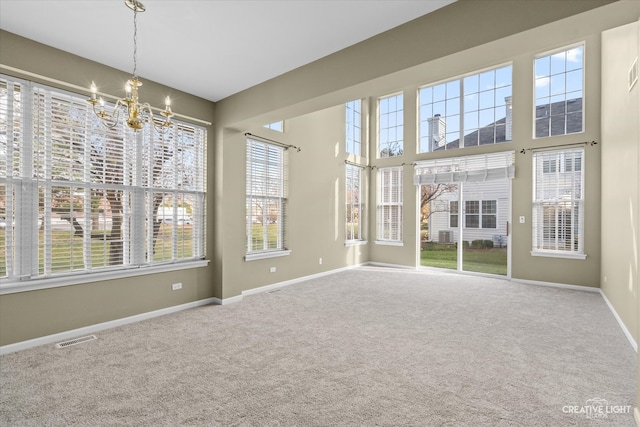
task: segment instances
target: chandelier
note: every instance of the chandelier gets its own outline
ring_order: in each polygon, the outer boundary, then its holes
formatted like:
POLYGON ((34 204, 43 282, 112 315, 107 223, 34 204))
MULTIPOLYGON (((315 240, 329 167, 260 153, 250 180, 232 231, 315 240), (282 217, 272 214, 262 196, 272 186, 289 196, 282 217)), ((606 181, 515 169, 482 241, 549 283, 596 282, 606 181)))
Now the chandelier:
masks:
POLYGON ((142 103, 139 100, 138 89, 142 84, 137 75, 137 13, 146 11, 144 6, 139 0, 125 0, 126 6, 132 10, 134 14, 133 55, 133 75, 127 82, 125 89, 125 98, 118 99, 112 111, 108 112, 105 108, 103 97, 97 98, 97 87, 93 81, 90 88, 91 97, 86 101, 92 105, 94 113, 106 127, 113 128, 119 124, 121 120, 121 114, 126 115, 125 123, 135 131, 142 129, 146 122, 150 122, 157 131, 163 132, 172 126, 171 118, 173 115, 170 105, 170 98, 167 96, 165 100, 165 109, 159 112, 165 119, 158 124, 154 119, 152 108, 148 102, 142 103))

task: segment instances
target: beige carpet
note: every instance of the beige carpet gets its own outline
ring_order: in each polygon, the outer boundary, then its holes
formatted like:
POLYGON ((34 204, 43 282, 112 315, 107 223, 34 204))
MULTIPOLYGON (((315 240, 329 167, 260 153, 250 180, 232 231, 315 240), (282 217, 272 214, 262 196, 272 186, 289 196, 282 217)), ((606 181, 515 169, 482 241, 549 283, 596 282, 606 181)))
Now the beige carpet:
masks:
POLYGON ((331 275, 246 298, 241 302, 224 306, 207 306, 97 333, 97 340, 59 350, 50 345, 0 357, 0 426, 100 426, 121 425, 144 426, 375 426, 574 426, 597 425, 634 426, 636 355, 599 294, 510 283, 503 280, 445 273, 363 268, 331 275), (579 409, 596 399, 608 408, 631 407, 628 413, 605 413, 603 418, 594 420, 584 413, 571 414, 567 408, 579 409))

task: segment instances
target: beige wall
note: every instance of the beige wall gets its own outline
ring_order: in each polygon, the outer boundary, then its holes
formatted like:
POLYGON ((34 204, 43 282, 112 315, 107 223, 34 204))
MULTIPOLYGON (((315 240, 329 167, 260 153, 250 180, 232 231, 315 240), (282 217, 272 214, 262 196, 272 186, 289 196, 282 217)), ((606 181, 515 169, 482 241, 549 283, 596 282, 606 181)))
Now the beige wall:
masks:
MULTIPOLYGON (((0 295, 0 345, 5 345, 79 328, 221 295, 221 282, 215 275, 214 263, 206 267, 113 280, 103 281, 25 292, 0 295), (183 290, 171 292, 171 283, 182 282, 183 290)), ((129 74, 115 70, 70 54, 40 44, 1 30, 0 35, 0 64, 88 88, 93 79, 103 92, 119 95, 129 74)), ((146 80, 141 75, 144 85, 141 90, 141 97, 153 105, 163 105, 165 96, 172 96, 174 110, 178 113, 212 122, 215 108, 213 103, 146 80)), ((214 133, 211 126, 208 133, 208 161, 212 164, 215 151, 213 147, 214 133)), ((207 258, 212 259, 214 235, 209 229, 206 245, 207 258)), ((213 169, 209 168, 209 188, 213 183, 213 169)), ((209 196, 207 209, 211 212, 213 198, 209 196)), ((2 69, 3 74, 16 74, 2 69)))
MULTIPOLYGON (((640 281, 639 277, 640 233, 640 81, 629 91, 627 74, 633 62, 640 57, 640 19, 633 23, 603 32, 602 80, 603 84, 602 113, 602 261, 601 282, 602 290, 613 305, 637 344, 640 338, 640 281)), ((640 405, 640 389, 637 400, 640 405)), ((637 380, 640 385, 640 372, 637 380)))
MULTIPOLYGON (((405 155, 399 158, 379 159, 371 158, 371 164, 377 166, 393 166, 405 163, 404 216, 404 247, 373 245, 375 210, 370 204, 369 217, 370 261, 416 267, 417 250, 417 190, 412 183, 412 161, 452 155, 472 154, 575 143, 600 139, 600 31, 628 22, 639 6, 636 2, 619 2, 611 5, 462 50, 476 34, 467 32, 446 37, 430 34, 428 28, 439 25, 427 16, 386 34, 388 38, 375 38, 330 57, 224 100, 218 104, 217 124, 228 131, 219 133, 224 152, 220 159, 226 165, 223 180, 225 201, 221 218, 226 218, 217 226, 229 233, 230 217, 236 218, 235 228, 239 231, 242 220, 238 207, 239 200, 229 204, 229 191, 241 198, 243 181, 242 167, 227 167, 243 163, 242 132, 270 121, 291 117, 285 114, 320 110, 357 98, 368 98, 370 110, 375 111, 376 98, 400 91, 405 95, 405 155), (514 115, 513 142, 449 152, 416 154, 416 92, 419 86, 505 63, 513 62, 514 84, 514 115), (586 125, 584 133, 537 140, 532 139, 533 117, 533 58, 537 54, 578 42, 585 42, 585 69, 586 125), (408 64, 416 56, 420 57, 434 45, 437 53, 443 56, 387 74, 340 89, 345 83, 353 79, 351 67, 340 67, 341 60, 359 70, 360 65, 349 62, 355 57, 372 66, 369 55, 375 50, 375 58, 380 58, 380 73, 389 71, 387 57, 393 57, 397 63, 408 64), (411 50, 404 45, 413 46, 415 34, 425 37, 422 49, 411 50), (287 82, 296 90, 283 90, 287 82)), ((585 242, 586 260, 573 260, 531 256, 531 154, 516 154, 516 177, 513 181, 513 217, 526 216, 526 224, 513 224, 512 276, 517 279, 598 287, 600 283, 600 145, 586 147, 586 195, 585 242)), ((241 266, 229 272, 228 256, 234 264, 241 258, 242 250, 237 236, 224 236, 224 297, 237 295, 233 282, 248 280, 241 266), (227 252, 233 239, 235 252, 227 252)), ((497 14, 502 20, 516 10, 515 21, 526 21, 518 7, 540 2, 482 2, 473 2, 477 21, 490 24, 497 14)), ((268 276, 259 283, 268 283, 312 273, 317 269, 288 266, 288 270, 297 273, 282 277, 268 276)), ((468 5, 462 2, 442 12, 463 14, 465 20, 468 5)), ((306 136, 301 137, 285 132, 282 138, 304 147, 306 136)), ((327 126, 309 121, 307 134, 312 135, 327 126)), ((375 201, 375 170, 371 174, 369 200, 375 201)), ((375 135, 376 123, 373 113, 369 127, 370 135, 375 135)), ((333 137, 342 139, 342 130, 338 129, 333 137)), ((328 153, 334 149, 329 142, 324 148, 328 153)), ((291 180, 304 179, 291 174, 291 180)), ((367 77, 377 74, 368 69, 367 77)), ((292 208, 292 216, 299 214, 292 208)), ((313 246, 324 244, 314 241, 313 246)), ((254 269, 245 263, 250 272, 254 269)))

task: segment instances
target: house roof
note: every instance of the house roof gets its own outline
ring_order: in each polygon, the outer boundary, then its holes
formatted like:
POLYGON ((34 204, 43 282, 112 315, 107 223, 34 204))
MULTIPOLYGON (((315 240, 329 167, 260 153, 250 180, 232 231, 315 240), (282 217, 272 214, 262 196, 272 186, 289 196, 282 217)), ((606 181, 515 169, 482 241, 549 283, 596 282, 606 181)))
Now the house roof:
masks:
MULTIPOLYGON (((574 133, 581 132, 583 127, 582 112, 582 97, 569 100, 536 106, 536 137, 541 137, 574 133)), ((506 117, 500 119, 464 136, 464 147, 483 145, 506 142, 506 117)), ((435 148, 434 151, 437 151, 460 148, 460 140, 456 139, 440 147, 435 148)))

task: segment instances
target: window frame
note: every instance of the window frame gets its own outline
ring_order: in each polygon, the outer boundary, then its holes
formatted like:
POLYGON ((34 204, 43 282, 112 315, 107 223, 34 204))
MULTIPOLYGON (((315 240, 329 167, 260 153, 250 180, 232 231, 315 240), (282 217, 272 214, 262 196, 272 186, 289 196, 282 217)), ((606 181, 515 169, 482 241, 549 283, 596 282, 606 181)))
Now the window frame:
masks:
POLYGON ((403 166, 401 166, 379 168, 377 178, 377 196, 376 244, 397 245, 402 246, 403 244, 403 172, 403 166), (393 218, 397 218, 397 224, 393 224, 393 218))
POLYGON ((249 261, 290 255, 291 251, 288 248, 287 228, 288 188, 288 148, 253 137, 247 137, 246 141, 245 198, 246 219, 245 228, 246 233, 244 261, 249 261), (254 239, 258 240, 254 230, 254 224, 262 224, 261 234, 262 247, 254 250, 254 239), (264 224, 276 226, 275 241, 275 247, 270 247, 269 228, 265 228, 264 224), (269 204, 272 209, 275 205, 275 219, 272 219, 274 212, 253 204, 257 199, 269 204), (253 206, 262 211, 261 215, 253 214, 253 206), (264 156, 254 156, 260 149, 264 151, 264 156))
POLYGON ((364 192, 363 189, 364 168, 360 166, 346 163, 345 168, 345 245, 350 245, 363 243, 367 241, 364 236, 366 211, 363 199, 364 192), (350 182, 353 182, 357 175, 357 201, 353 204, 353 198, 350 199, 350 182), (357 215, 357 231, 355 231, 354 220, 357 215), (354 238, 349 238, 349 236, 354 236, 354 238))
POLYGON ((575 148, 536 150, 532 160, 533 165, 532 218, 532 256, 540 256, 579 259, 586 259, 584 242, 585 234, 585 152, 584 147, 575 148), (555 164, 561 166, 551 171, 544 170, 544 163, 554 155, 555 164), (571 155, 574 160, 572 170, 566 171, 564 166, 567 155, 571 155), (576 168, 575 155, 580 157, 580 168, 576 168), (567 231, 571 231, 568 245, 562 235, 567 236, 567 231), (553 214, 553 219, 549 219, 549 213, 553 214))
POLYGON ((363 103, 362 99, 357 99, 345 103, 345 150, 347 154, 351 154, 355 156, 362 156, 363 152, 362 148, 363 124, 362 111, 363 103))
MULTIPOLYGON (((545 138, 559 137, 569 135, 584 133, 586 125, 585 115, 586 99, 585 93, 586 85, 585 71, 587 43, 583 41, 561 47, 535 55, 532 63, 533 75, 533 85, 532 138, 535 140, 541 140, 545 138), (581 97, 581 118, 580 131, 567 133, 568 113, 566 107, 564 114, 564 133, 552 134, 551 116, 560 116, 560 114, 551 114, 551 110, 553 103, 549 98, 549 103, 537 105, 539 100, 546 97, 538 97, 538 83, 543 79, 548 78, 551 84, 552 76, 564 75, 564 84, 565 89, 562 93, 566 104, 569 100, 566 99, 568 93, 578 92, 578 90, 566 91, 567 80, 566 76, 568 73, 565 66, 565 71, 562 73, 551 74, 551 57, 561 53, 566 53, 577 48, 582 48, 582 60, 581 67, 569 70, 569 72, 581 71, 581 86, 579 90, 581 97), (538 106, 549 105, 549 123, 547 135, 538 136, 538 125, 539 117, 538 106), (537 65, 537 61, 549 57, 550 65, 550 74, 538 76, 536 71, 537 65)), ((548 97, 553 99, 553 95, 550 88, 548 97)))
POLYGON ((404 93, 402 92, 395 93, 377 98, 377 151, 376 158, 393 158, 402 156, 404 153, 404 93), (390 110, 386 109, 383 114, 381 104, 388 101, 395 97, 395 110, 390 110), (392 144, 398 144, 397 152, 392 151, 392 144), (392 129, 395 136, 392 140, 388 135, 392 129), (385 142, 385 147, 382 146, 383 139, 385 142), (386 150, 386 155, 381 154, 386 150), (382 119, 386 116, 385 120, 382 119))
MULTIPOLYGON (((4 274, 0 279, 0 294, 20 292, 204 266, 209 263, 205 259, 206 153, 207 128, 177 120, 167 133, 173 152, 169 158, 164 151, 161 159, 162 177, 155 175, 157 152, 142 144, 158 136, 150 125, 136 134, 121 123, 116 131, 107 131, 91 111, 83 96, 64 90, 3 74, 1 78, 5 93, 5 101, 1 109, 11 122, 12 139, 7 133, 4 146, 13 159, 4 164, 0 176, 6 203, 9 198, 12 227, 5 227, 5 244, 16 248, 5 247, 4 274), (177 221, 170 227, 172 250, 168 258, 157 259, 154 250, 160 239, 153 231, 152 220, 158 221, 158 214, 149 205, 151 194, 159 192, 176 200, 187 195, 194 197, 191 212, 192 237, 189 257, 175 247, 180 244, 177 221), (95 225, 93 200, 94 195, 109 188, 122 192, 123 214, 122 249, 117 263, 113 264, 113 258, 101 264, 94 259, 95 225), (69 206, 67 226, 76 229, 69 236, 84 254, 81 263, 75 265, 76 253, 62 254, 62 269, 48 248, 59 243, 52 242, 52 200, 58 201, 52 191, 52 187, 68 189, 72 198, 79 200, 80 211, 69 206), (117 153, 123 169, 107 169, 111 176, 121 176, 123 182, 103 183, 97 171, 106 172, 106 163, 97 167, 93 157, 105 135, 117 134, 122 151, 117 153), (193 155, 190 160, 197 171, 185 182, 176 157, 190 151, 176 145, 183 143, 178 129, 193 129, 193 155), (52 131, 63 133, 72 125, 76 136, 72 144, 63 147, 52 131), (76 210, 84 219, 90 214, 94 225, 88 229, 86 222, 76 223, 76 210), (60 178, 51 165, 62 165, 63 160, 70 163, 71 171, 59 166, 60 178), (134 160, 133 155, 143 159, 146 154, 149 162, 134 160), (83 195, 75 195, 75 189, 83 189, 83 195), (131 152, 123 151, 128 144, 131 152)), ((104 207, 99 215, 103 224, 111 223, 110 209, 104 207)), ((104 237, 106 250, 112 252, 112 242, 104 237)), ((107 226, 103 225, 102 233, 107 237, 107 226)))
POLYGON ((459 76, 421 86, 417 91, 417 103, 418 141, 416 149, 418 154, 429 153, 442 150, 454 150, 480 146, 512 142, 513 92, 513 62, 507 62, 491 67, 475 71, 459 76), (433 139, 432 124, 437 118, 438 124, 438 138, 444 141, 442 148, 436 149, 432 147, 433 139), (508 68, 510 71, 508 84, 499 85, 496 80, 498 73, 508 68), (493 135, 491 144, 482 144, 480 136, 487 128, 492 128, 493 135), (483 90, 480 86, 481 82, 489 73, 493 73, 493 87, 483 90), (488 94, 492 95, 492 106, 481 108, 480 98, 485 98, 488 94), (486 115, 490 112, 494 120, 487 125, 481 126, 481 116, 486 115), (503 118, 496 119, 496 110, 504 108, 504 125, 497 123, 503 118), (477 144, 467 144, 467 136, 476 133, 477 144), (471 81, 474 77, 477 81, 477 90, 468 92, 467 86, 471 87, 471 81), (467 110, 474 97, 478 98, 476 109, 467 110), (447 132, 447 118, 454 118, 451 124, 454 130, 447 132), (469 127, 472 115, 476 115, 477 126, 469 127), (496 97, 505 90, 509 92, 500 101, 496 101, 496 97), (504 132, 504 140, 498 140, 498 131, 501 127, 504 132), (433 112, 435 104, 441 104, 442 111, 433 112), (427 91, 431 91, 430 102, 422 98, 428 95, 427 91), (436 97, 435 90, 444 94, 444 98, 436 97), (449 138, 454 136, 458 137, 448 142, 449 138), (448 146, 457 141, 457 146, 448 146))

